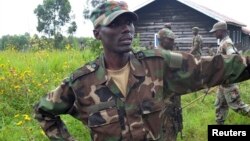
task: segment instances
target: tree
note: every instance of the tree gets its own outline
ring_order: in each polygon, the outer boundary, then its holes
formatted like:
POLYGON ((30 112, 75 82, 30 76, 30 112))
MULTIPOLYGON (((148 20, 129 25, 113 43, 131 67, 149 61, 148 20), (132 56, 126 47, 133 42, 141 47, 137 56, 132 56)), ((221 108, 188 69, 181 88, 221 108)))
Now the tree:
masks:
POLYGON ((108 0, 87 0, 85 4, 86 4, 86 5, 83 11, 83 15, 85 19, 89 19, 90 17, 91 9, 92 11, 93 7, 95 7, 99 4, 100 4, 108 0))
POLYGON ((77 29, 77 25, 75 21, 73 21, 72 23, 71 21, 71 26, 69 27, 67 32, 69 33, 67 34, 73 35, 73 33, 75 33, 77 29))
POLYGON ((56 37, 57 34, 61 32, 61 26, 62 28, 65 24, 70 22, 70 18, 71 6, 69 1, 67 0, 43 0, 43 4, 39 4, 35 10, 34 11, 38 19, 38 23, 37 30, 39 32, 43 32, 49 36, 49 37, 52 36, 56 37))

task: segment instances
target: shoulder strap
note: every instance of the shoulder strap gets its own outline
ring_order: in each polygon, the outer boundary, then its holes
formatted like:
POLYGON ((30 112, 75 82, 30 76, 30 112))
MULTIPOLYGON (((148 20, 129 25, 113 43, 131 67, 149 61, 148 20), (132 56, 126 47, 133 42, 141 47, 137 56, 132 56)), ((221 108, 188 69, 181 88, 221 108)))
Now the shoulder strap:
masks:
POLYGON ((71 86, 72 84, 72 83, 80 77, 96 71, 97 70, 99 66, 97 62, 95 61, 91 62, 90 62, 83 66, 84 67, 79 68, 70 75, 70 76, 65 79, 65 82, 68 82, 71 86))
POLYGON ((137 59, 142 60, 140 59, 151 57, 162 57, 163 59, 162 52, 166 51, 162 49, 153 49, 151 50, 144 50, 136 52, 133 52, 137 59))

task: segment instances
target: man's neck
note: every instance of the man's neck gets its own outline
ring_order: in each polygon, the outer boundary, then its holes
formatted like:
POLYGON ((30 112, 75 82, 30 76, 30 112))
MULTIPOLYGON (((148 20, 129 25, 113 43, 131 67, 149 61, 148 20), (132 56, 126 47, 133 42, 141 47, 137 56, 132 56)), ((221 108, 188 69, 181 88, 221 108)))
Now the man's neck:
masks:
POLYGON ((220 41, 221 41, 227 37, 228 35, 227 34, 223 34, 220 39, 220 41))
POLYGON ((126 65, 129 60, 129 51, 128 53, 118 54, 104 54, 105 66, 108 69, 112 70, 116 70, 120 69, 126 65))

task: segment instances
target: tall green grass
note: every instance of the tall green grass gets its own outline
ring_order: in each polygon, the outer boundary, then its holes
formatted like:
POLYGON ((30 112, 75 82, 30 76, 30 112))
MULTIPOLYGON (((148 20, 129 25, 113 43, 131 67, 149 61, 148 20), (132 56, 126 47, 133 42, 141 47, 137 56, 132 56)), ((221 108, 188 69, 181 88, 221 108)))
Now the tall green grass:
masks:
MULTIPOLYGON (((0 141, 14 141, 18 140, 23 141, 49 141, 42 131, 37 122, 33 117, 33 104, 38 101, 40 97, 60 84, 62 79, 68 76, 72 71, 86 63, 86 62, 94 59, 97 56, 87 48, 82 51, 73 50, 61 51, 50 51, 28 52, 4 51, 0 52, 0 122, 0 141)), ((181 139, 179 135, 178 140, 193 141, 203 141, 207 140, 207 125, 215 124, 215 110, 214 108, 215 92, 211 92, 202 103, 201 99, 189 105, 189 103, 201 95, 203 95, 202 90, 196 95, 186 95, 182 96, 182 106, 190 105, 183 109, 184 124, 183 139, 181 139)), ((69 116, 66 115, 62 117, 66 124, 71 134, 79 141, 86 141, 90 140, 89 132, 87 128, 81 125, 83 124, 69 116)), ((230 110, 226 124, 250 124, 249 118, 241 116, 230 110)), ((248 103, 250 103, 250 97, 248 88, 250 81, 246 81, 240 84, 241 95, 243 100, 248 103)))

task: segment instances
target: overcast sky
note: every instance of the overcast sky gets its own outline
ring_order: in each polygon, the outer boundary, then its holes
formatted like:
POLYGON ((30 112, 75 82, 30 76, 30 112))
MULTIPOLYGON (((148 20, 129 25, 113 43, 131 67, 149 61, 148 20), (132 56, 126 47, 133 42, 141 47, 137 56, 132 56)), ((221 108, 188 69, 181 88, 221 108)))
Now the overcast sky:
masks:
MULTIPOLYGON (((27 32, 31 34, 37 33, 36 29, 37 23, 37 18, 33 12, 37 5, 42 3, 43 0, 0 0, 0 36, 9 34, 10 35, 19 34, 23 34, 27 32)), ((249 19, 250 9, 247 3, 248 0, 190 0, 205 6, 222 14, 232 18, 241 22, 249 26, 250 28, 250 17, 249 19)), ((69 0, 71 4, 72 8, 72 12, 75 16, 75 20, 77 23, 78 28, 75 36, 92 36, 92 31, 93 27, 90 21, 85 23, 84 22, 82 14, 84 4, 86 0, 69 0)), ((137 7, 139 3, 140 4, 148 0, 124 0, 128 2, 130 9, 137 7)))

